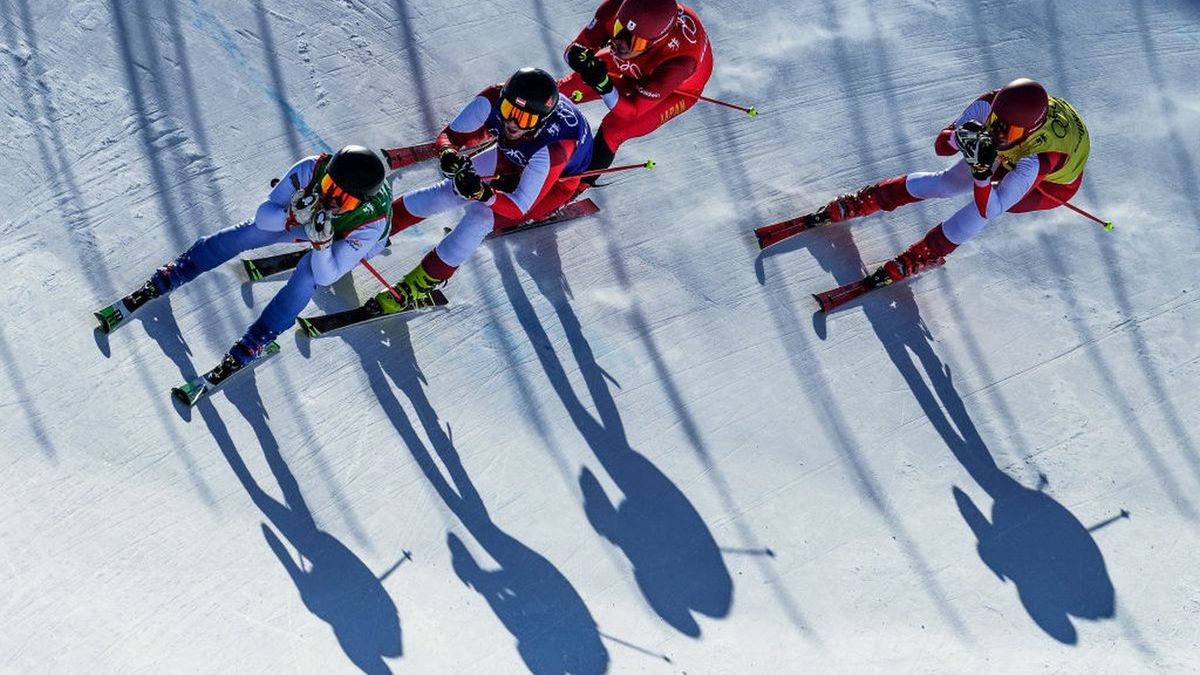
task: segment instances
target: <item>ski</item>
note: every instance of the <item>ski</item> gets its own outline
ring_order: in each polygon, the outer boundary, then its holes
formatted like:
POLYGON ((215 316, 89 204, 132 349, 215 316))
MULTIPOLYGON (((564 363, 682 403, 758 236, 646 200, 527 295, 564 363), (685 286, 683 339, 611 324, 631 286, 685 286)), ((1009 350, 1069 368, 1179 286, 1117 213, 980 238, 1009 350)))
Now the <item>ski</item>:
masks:
MULTIPOLYGON (((822 311, 828 313, 855 299, 860 297, 875 289, 890 286, 898 282, 890 281, 881 265, 875 272, 860 279, 827 291, 813 295, 822 311)), ((907 281, 918 275, 941 266, 945 262, 943 258, 918 269, 900 281, 907 281)))
POLYGON ((111 333, 124 324, 129 317, 138 309, 155 297, 146 291, 146 287, 142 287, 117 301, 98 310, 93 313, 99 324, 99 330, 106 334, 111 333))
MULTIPOLYGON (((430 142, 406 147, 386 148, 381 150, 388 164, 390 170, 394 171, 412 164, 437 158, 439 153, 435 143, 430 142)), ((487 140, 475 145, 465 147, 460 150, 473 156, 489 148, 496 142, 493 140, 487 140)))
MULTIPOLYGON (((600 212, 600 207, 589 198, 574 202, 570 202, 545 218, 534 221, 528 221, 506 229, 493 231, 486 236, 484 240, 491 240, 557 223, 568 221, 594 214, 600 212)), ((446 235, 453 230, 447 226, 443 231, 446 235)))
POLYGON ((380 312, 373 299, 359 307, 335 313, 308 317, 297 317, 298 329, 310 338, 324 337, 346 328, 406 314, 413 312, 448 305, 448 300, 442 291, 434 289, 422 302, 396 312, 386 314, 380 312))
POLYGON ((541 220, 529 221, 513 227, 493 232, 488 235, 486 239, 493 239, 538 228, 549 225, 592 215, 599 212, 600 208, 589 197, 575 202, 570 202, 541 220))
POLYGON ((251 370, 280 352, 280 346, 273 340, 264 347, 261 355, 246 365, 239 367, 233 367, 232 363, 227 363, 225 359, 214 368, 176 387, 172 388, 171 393, 175 400, 190 408, 222 388, 235 376, 243 372, 251 370))
POLYGON ((435 158, 438 153, 435 143, 430 142, 411 146, 386 149, 381 150, 391 170, 396 170, 414 163, 425 161, 435 158))
POLYGON ((259 281, 280 273, 294 269, 301 258, 312 249, 307 247, 301 249, 274 255, 257 258, 244 258, 240 260, 249 281, 259 281))
POLYGON ((871 275, 863 278, 824 292, 813 294, 822 312, 828 313, 880 286, 875 283, 871 275))
POLYGON ((814 212, 773 224, 760 227, 755 229, 755 233, 760 249, 764 249, 800 233, 831 222, 827 208, 823 207, 814 212))

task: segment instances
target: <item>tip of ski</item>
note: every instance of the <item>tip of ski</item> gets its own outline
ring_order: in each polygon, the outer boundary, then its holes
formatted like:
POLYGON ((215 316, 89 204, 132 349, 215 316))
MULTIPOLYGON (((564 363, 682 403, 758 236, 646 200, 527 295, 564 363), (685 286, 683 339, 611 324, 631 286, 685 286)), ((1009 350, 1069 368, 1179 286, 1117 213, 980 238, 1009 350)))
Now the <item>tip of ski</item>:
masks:
POLYGON ((876 288, 869 276, 830 290, 814 294, 812 296, 817 303, 820 310, 825 313, 829 313, 839 308, 843 305, 859 297, 876 288))
POLYGON ((808 230, 816 228, 830 222, 827 210, 823 207, 817 211, 787 220, 757 228, 754 231, 760 251, 808 230))
POLYGON ((280 353, 281 349, 277 342, 271 341, 263 349, 261 355, 240 368, 223 376, 219 374, 220 365, 171 389, 171 396, 185 408, 192 408, 226 386, 231 380, 245 372, 253 370, 272 357, 280 353))

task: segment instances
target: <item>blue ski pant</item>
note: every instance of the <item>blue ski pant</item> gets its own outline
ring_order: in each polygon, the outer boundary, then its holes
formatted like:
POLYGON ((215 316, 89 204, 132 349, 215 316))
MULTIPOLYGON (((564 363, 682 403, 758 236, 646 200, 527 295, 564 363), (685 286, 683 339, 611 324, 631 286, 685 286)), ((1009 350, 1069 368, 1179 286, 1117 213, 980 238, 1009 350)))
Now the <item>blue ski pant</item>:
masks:
MULTIPOLYGON (((170 265, 152 278, 162 294, 175 289, 246 251, 274 244, 299 241, 294 233, 287 231, 269 231, 257 227, 252 219, 199 239, 170 265)), ((296 318, 313 296, 317 287, 310 260, 311 252, 300 260, 287 283, 272 299, 240 340, 248 355, 253 355, 295 322, 296 318)), ((242 356, 237 349, 234 356, 242 356)))

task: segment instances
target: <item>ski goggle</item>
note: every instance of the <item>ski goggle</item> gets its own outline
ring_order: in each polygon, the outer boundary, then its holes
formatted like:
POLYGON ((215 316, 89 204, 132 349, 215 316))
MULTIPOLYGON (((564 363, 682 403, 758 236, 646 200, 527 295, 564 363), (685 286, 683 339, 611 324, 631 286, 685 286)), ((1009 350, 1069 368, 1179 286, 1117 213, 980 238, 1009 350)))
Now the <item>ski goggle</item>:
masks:
POLYGON ((360 205, 362 200, 348 193, 335 184, 330 174, 326 173, 321 180, 319 187, 322 194, 333 201, 335 205, 345 211, 352 211, 360 205))
POLYGON ((541 120, 541 115, 519 109, 511 102, 507 99, 501 99, 499 109, 501 119, 514 121, 519 128, 525 130, 536 128, 541 120))
POLYGON ((1010 147, 1016 144, 1024 138, 1027 132, 1026 128, 1009 124, 1000 120, 995 113, 991 113, 987 120, 986 127, 1000 148, 1005 148, 1010 147))
POLYGON ((631 53, 639 53, 645 50, 650 44, 650 40, 635 35, 625 27, 619 19, 614 20, 612 35, 614 40, 622 42, 631 53))

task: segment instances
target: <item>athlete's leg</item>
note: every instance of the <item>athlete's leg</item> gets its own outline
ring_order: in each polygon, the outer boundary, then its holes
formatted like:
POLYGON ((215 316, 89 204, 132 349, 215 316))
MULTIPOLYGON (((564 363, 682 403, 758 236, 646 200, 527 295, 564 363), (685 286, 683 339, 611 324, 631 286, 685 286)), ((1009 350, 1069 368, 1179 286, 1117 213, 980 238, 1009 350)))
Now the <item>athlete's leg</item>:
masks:
MULTIPOLYGON (((408 192, 393 201, 393 209, 390 234, 395 234, 418 222, 435 214, 463 207, 466 202, 454 192, 452 179, 444 179, 435 184, 408 192)), ((497 159, 496 147, 492 148, 471 158, 476 171, 483 175, 488 175, 494 172, 497 159)))
POLYGON ((973 181, 970 171, 965 162, 960 159, 942 171, 936 172, 916 172, 908 174, 905 184, 908 193, 918 199, 924 199, 943 198, 968 194, 972 192, 973 181))
POLYGON ((257 319, 230 351, 236 361, 243 365, 257 357, 265 346, 295 322, 296 318, 313 296, 317 287, 311 264, 311 252, 300 260, 284 287, 274 296, 257 319))
POLYGON ((157 270, 150 280, 158 294, 164 294, 192 280, 201 274, 214 268, 248 250, 278 243, 296 240, 298 236, 286 230, 270 231, 258 228, 252 219, 198 239, 187 251, 171 262, 157 270))

